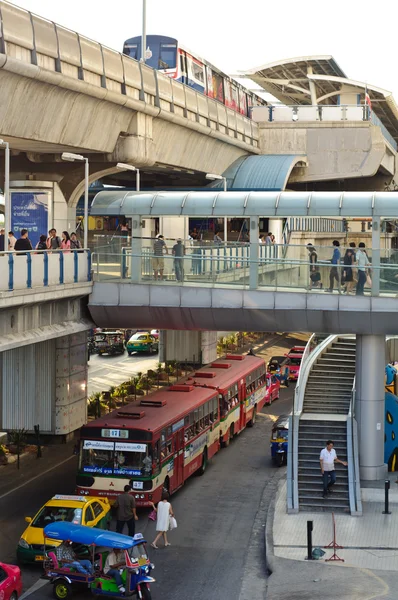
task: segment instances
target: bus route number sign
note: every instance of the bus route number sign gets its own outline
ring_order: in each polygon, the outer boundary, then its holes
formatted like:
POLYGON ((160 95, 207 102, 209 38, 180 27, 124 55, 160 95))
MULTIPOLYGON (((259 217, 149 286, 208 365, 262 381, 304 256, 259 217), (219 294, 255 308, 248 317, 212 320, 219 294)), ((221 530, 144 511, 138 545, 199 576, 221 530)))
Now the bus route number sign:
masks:
POLYGON ((128 439, 128 431, 126 430, 112 429, 102 429, 101 431, 101 435, 102 437, 111 438, 116 439, 114 438, 123 439, 128 439))

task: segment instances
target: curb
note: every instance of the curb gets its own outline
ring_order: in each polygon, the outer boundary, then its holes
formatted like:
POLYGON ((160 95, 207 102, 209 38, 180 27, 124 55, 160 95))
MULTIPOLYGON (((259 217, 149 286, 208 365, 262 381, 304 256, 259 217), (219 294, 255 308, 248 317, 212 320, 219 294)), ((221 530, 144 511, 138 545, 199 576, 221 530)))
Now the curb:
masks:
POLYGON ((264 531, 265 543, 265 553, 266 567, 268 572, 270 576, 278 571, 278 561, 274 553, 273 528, 275 508, 277 498, 279 494, 279 484, 282 479, 285 475, 281 475, 278 479, 277 488, 276 492, 273 496, 269 504, 266 517, 265 532, 264 531))

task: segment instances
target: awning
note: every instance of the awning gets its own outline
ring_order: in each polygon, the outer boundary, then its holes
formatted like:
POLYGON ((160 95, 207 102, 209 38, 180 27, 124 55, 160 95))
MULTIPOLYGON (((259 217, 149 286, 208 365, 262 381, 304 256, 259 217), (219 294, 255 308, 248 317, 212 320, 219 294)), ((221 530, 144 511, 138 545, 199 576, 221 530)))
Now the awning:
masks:
MULTIPOLYGON (((300 163, 300 166, 308 164, 305 156, 295 155, 257 155, 240 157, 222 174, 227 178, 227 189, 238 191, 281 191, 285 189, 292 169, 300 163)), ((219 189, 223 187, 222 181, 218 180, 210 186, 214 189, 219 189)))
POLYGON ((95 196, 91 209, 91 216, 120 216, 133 217, 137 215, 145 217, 174 216, 209 217, 296 217, 314 216, 319 217, 383 217, 398 218, 398 192, 243 192, 226 192, 210 191, 188 192, 149 192, 143 193, 131 191, 102 191, 95 196))

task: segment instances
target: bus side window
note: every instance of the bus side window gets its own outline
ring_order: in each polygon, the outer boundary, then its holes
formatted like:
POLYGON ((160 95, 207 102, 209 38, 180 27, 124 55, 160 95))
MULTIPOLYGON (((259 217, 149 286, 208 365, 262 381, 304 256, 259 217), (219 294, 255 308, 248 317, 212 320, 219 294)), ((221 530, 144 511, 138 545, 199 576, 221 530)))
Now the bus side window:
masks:
POLYGON ((207 402, 204 407, 204 417, 205 427, 208 427, 210 424, 210 406, 211 402, 207 402))

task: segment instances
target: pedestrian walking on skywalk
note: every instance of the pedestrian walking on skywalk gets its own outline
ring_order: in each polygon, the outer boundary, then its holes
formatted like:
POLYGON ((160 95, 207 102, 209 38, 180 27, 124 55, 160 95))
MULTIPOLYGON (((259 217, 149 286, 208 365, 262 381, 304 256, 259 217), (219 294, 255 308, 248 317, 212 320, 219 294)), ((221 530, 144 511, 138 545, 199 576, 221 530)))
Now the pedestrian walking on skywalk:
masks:
POLYGON ((321 451, 320 456, 320 464, 321 472, 323 480, 323 498, 326 498, 328 494, 332 492, 331 488, 336 482, 335 463, 337 462, 347 467, 348 463, 340 460, 337 457, 336 451, 334 449, 334 443, 331 439, 326 442, 326 447, 321 451))
POLYGON ((316 288, 322 288, 321 277, 318 264, 318 256, 315 247, 310 243, 307 244, 307 249, 309 253, 309 264, 310 262, 309 271, 309 276, 310 282, 309 289, 316 288))
POLYGON ((339 248, 340 244, 338 240, 334 240, 333 243, 334 248, 333 253, 331 260, 332 268, 331 266, 329 277, 329 289, 324 290, 330 293, 333 292, 334 284, 334 280, 336 280, 337 284, 338 291, 340 291, 340 262, 341 254, 339 248))

